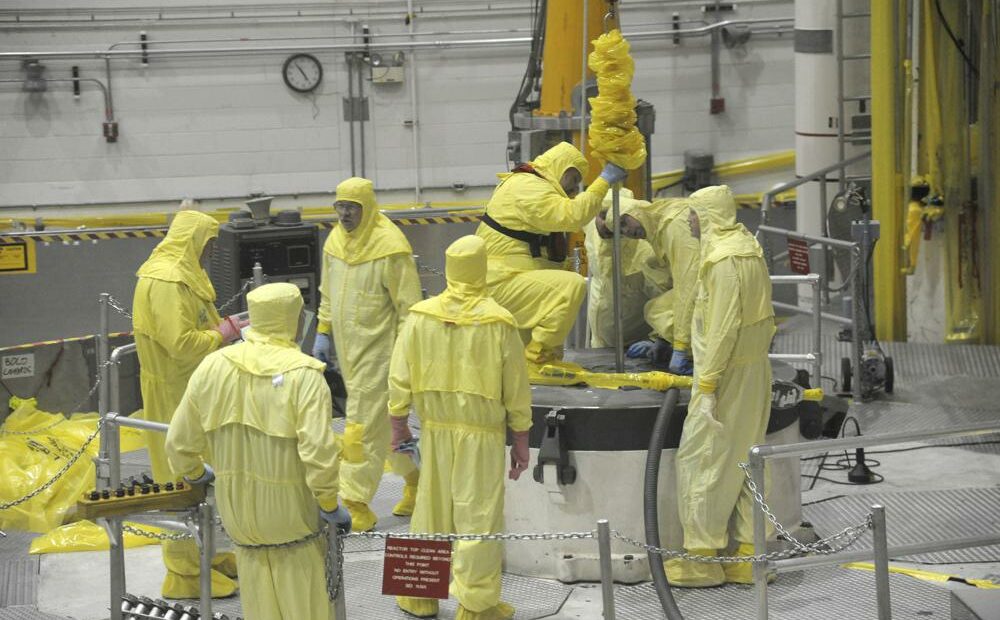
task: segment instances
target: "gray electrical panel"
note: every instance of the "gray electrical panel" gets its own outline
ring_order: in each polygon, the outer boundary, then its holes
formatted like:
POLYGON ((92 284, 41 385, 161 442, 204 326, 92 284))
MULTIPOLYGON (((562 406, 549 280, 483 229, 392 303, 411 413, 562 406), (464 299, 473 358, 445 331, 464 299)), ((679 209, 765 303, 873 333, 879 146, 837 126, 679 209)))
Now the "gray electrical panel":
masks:
MULTIPOLYGON (((318 290, 322 261, 317 224, 302 222, 297 211, 282 211, 276 217, 257 221, 248 216, 235 218, 221 226, 211 264, 210 275, 219 303, 228 300, 240 290, 248 280, 252 280, 254 263, 262 264, 266 282, 289 282, 297 285, 302 293, 306 308, 316 310, 319 302, 318 290)), ((230 307, 229 314, 246 310, 245 299, 241 299, 230 307)))

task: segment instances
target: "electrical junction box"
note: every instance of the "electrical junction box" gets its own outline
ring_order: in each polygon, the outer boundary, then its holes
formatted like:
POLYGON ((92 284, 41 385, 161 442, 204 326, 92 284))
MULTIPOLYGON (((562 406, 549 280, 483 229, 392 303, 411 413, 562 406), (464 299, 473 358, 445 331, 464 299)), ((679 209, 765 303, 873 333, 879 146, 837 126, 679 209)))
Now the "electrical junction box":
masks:
POLYGON ((395 66, 384 65, 380 66, 371 66, 371 81, 376 84, 395 83, 402 83, 404 80, 404 68, 401 66, 395 66))
MULTIPOLYGON (((296 211, 282 211, 276 217, 261 221, 252 220, 248 214, 221 225, 210 267, 210 277, 217 294, 217 303, 225 303, 253 278, 254 263, 261 263, 266 283, 287 282, 295 284, 301 291, 306 309, 316 310, 319 302, 319 287, 322 259, 319 242, 319 231, 316 224, 303 222, 296 211)), ((233 303, 226 311, 227 315, 247 310, 244 297, 233 303)))

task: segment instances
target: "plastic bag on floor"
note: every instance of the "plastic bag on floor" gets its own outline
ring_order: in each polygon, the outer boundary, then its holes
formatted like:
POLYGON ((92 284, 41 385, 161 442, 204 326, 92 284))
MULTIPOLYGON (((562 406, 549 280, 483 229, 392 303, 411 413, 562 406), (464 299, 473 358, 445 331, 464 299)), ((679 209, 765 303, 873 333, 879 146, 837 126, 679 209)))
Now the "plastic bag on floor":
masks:
MULTIPOLYGON (((109 539, 104 528, 90 521, 84 520, 59 527, 33 540, 30 546, 29 554, 40 554, 87 551, 105 551, 109 549, 109 539)), ((125 549, 160 544, 158 540, 124 532, 125 549)), ((126 524, 150 533, 167 533, 164 529, 152 526, 126 522, 126 524)))
POLYGON ((589 142, 594 153, 598 158, 615 164, 627 170, 639 168, 645 161, 647 155, 644 138, 636 127, 636 101, 630 89, 634 72, 634 63, 629 52, 629 44, 622 36, 619 30, 615 29, 593 41, 594 51, 589 55, 588 65, 595 72, 599 96, 589 99, 592 110, 592 120, 589 131, 589 142))
MULTIPOLYGON (((37 409, 36 400, 13 397, 10 401, 12 412, 0 429, 0 505, 20 498, 40 488, 62 470, 81 449, 96 429, 98 415, 93 413, 74 414, 69 418, 37 409)), ((25 530, 44 533, 61 524, 67 511, 85 491, 94 488, 95 468, 92 458, 98 453, 99 439, 96 435, 65 474, 48 487, 26 502, 0 511, 0 529, 25 530)), ((122 429, 122 451, 133 450, 143 446, 141 433, 132 429, 122 429)))

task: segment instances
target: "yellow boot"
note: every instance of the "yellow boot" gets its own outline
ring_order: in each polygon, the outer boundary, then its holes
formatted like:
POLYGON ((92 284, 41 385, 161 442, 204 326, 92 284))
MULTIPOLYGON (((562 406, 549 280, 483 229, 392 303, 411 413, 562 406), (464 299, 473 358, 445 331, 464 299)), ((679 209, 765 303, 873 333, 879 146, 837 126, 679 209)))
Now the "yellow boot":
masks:
POLYGON ((455 620, 510 620, 514 617, 515 609, 508 603, 501 601, 496 606, 480 612, 474 612, 467 609, 460 604, 455 616, 455 620))
MULTIPOLYGON (((198 576, 181 575, 168 570, 162 586, 161 593, 164 599, 200 599, 200 581, 198 576)), ((226 598, 234 595, 238 589, 237 583, 219 571, 212 569, 211 576, 212 598, 226 598)))
POLYGON ((215 555, 212 561, 212 568, 232 579, 238 578, 238 571, 235 553, 229 552, 223 552, 215 555))
POLYGON ((378 518, 373 511, 371 511, 367 504, 346 499, 342 501, 352 517, 352 531, 361 532, 373 530, 378 518))
MULTIPOLYGON (((753 563, 749 562, 743 562, 739 563, 726 563, 722 565, 725 576, 726 583, 743 584, 753 584, 753 563)), ((750 543, 739 543, 735 556, 747 557, 755 555, 754 546, 750 543)), ((768 583, 773 583, 777 576, 771 571, 767 576, 768 583)))
POLYGON ((392 511, 395 516, 412 516, 415 506, 419 476, 419 471, 414 471, 405 477, 406 483, 403 490, 403 497, 394 507, 392 511))
POLYGON ((422 618, 433 617, 437 615, 439 608, 439 603, 437 599, 397 596, 396 599, 397 604, 400 609, 410 615, 422 618))
MULTIPOLYGON (((671 587, 692 588, 702 588, 719 586, 725 583, 726 577, 723 568, 719 564, 699 562, 677 558, 666 561, 664 565, 668 581, 671 587)), ((688 549, 689 554, 705 556, 717 556, 716 549, 688 549)))

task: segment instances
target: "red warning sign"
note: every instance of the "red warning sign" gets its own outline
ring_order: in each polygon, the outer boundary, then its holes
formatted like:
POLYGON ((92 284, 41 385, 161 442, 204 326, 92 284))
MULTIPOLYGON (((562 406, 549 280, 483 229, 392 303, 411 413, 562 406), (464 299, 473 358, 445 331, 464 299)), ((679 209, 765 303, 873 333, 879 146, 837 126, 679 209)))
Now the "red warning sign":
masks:
POLYGON ((450 541, 435 541, 404 539, 389 537, 386 539, 383 574, 382 594, 387 595, 420 597, 424 598, 447 599, 449 595, 449 586, 452 546, 450 541))
POLYGON ((806 241, 789 238, 787 240, 790 269, 795 273, 806 275, 810 273, 810 266, 809 247, 806 241))

